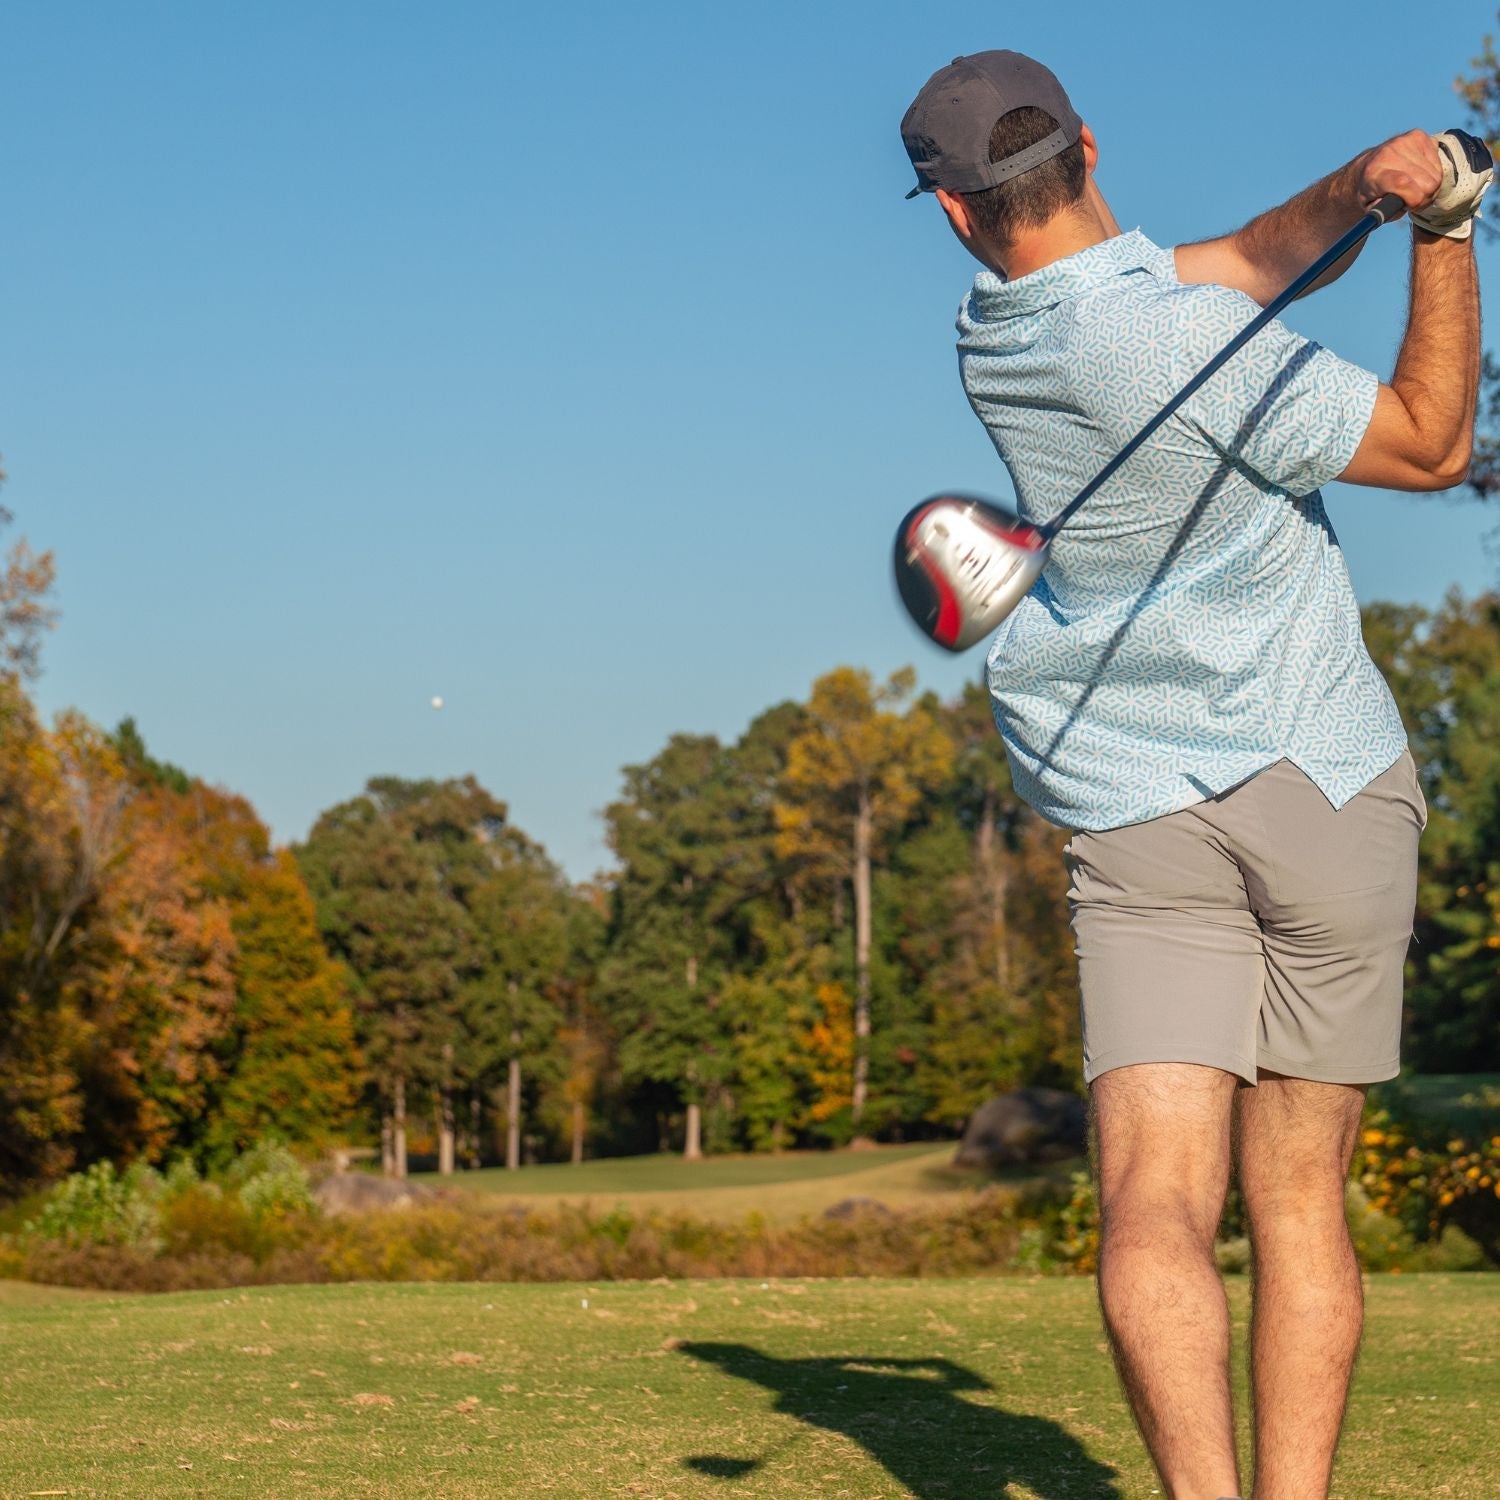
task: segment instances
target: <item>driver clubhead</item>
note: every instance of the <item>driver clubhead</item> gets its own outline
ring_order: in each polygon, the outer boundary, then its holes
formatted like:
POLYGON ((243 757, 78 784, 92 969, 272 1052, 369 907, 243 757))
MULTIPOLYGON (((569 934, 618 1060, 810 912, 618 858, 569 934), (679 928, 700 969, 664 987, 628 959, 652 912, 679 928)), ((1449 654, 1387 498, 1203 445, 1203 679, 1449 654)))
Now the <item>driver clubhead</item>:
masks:
POLYGON ((903 603, 918 627, 938 645, 956 654, 990 635, 1034 585, 1047 560, 1047 537, 1009 510, 975 496, 942 493, 923 501, 906 514, 897 531, 894 550, 895 579, 903 603))

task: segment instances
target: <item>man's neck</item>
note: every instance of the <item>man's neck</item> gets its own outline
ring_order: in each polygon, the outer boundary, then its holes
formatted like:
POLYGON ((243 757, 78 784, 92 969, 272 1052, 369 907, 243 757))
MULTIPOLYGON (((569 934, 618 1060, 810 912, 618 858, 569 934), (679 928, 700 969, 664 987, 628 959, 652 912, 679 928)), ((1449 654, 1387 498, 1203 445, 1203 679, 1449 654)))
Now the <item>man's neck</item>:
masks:
POLYGON ((1025 231, 1016 238, 1003 257, 1003 273, 1008 280, 1016 280, 1059 260, 1118 235, 1121 231, 1109 208, 1090 178, 1084 198, 1070 211, 1056 216, 1040 229, 1025 231))

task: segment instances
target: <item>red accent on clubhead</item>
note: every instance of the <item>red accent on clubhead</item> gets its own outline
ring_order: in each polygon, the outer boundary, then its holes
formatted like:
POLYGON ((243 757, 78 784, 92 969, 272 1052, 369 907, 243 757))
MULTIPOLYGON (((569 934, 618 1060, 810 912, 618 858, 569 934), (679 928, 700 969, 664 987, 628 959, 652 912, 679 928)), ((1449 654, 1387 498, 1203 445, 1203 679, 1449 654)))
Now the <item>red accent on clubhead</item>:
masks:
POLYGON ((1045 540, 1038 528, 1023 522, 1013 529, 995 525, 988 519, 983 510, 976 510, 973 518, 977 524, 1010 545, 1019 547, 1029 551, 1039 550, 1045 544, 1045 540))
POLYGON ((942 571, 932 563, 924 547, 916 537, 917 529, 925 515, 945 502, 939 501, 920 509, 913 518, 907 532, 907 542, 938 595, 939 611, 930 633, 938 643, 949 649, 954 648, 962 623, 958 601, 942 571))

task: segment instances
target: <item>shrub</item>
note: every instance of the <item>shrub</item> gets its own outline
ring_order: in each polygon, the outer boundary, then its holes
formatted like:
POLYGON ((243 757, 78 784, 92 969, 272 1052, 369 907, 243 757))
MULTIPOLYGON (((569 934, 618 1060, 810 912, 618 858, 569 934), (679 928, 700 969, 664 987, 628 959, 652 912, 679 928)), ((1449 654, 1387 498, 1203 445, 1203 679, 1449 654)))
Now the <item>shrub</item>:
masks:
MULTIPOLYGON (((183 1261, 242 1259, 257 1267, 283 1251, 298 1250, 307 1243, 317 1213, 304 1168, 281 1146, 268 1143, 248 1153, 227 1170, 223 1185, 201 1179, 189 1160, 178 1161, 163 1175, 140 1163, 121 1173, 107 1160, 63 1180, 48 1195, 11 1244, 8 1259, 35 1260, 57 1267, 65 1262, 88 1281, 97 1274, 112 1286, 116 1280, 95 1268, 106 1263, 119 1266, 129 1285, 147 1279, 137 1262, 164 1255, 183 1261), (121 1256, 68 1254, 96 1250, 130 1252, 121 1256)), ((201 1264, 188 1283, 220 1284, 201 1264)))
POLYGON ((1373 1205, 1362 1182, 1351 1181, 1346 1185, 1345 1202, 1346 1217, 1358 1262, 1363 1270, 1374 1272, 1414 1270, 1418 1250, 1413 1236, 1400 1222, 1373 1205))
POLYGON ((276 1216, 287 1217, 314 1212, 315 1206, 306 1169, 284 1145, 274 1140, 258 1145, 235 1162, 225 1174, 225 1185, 237 1191, 240 1201, 251 1215, 260 1218, 276 1216))
POLYGON ((23 1226, 22 1237, 50 1240, 65 1245, 123 1246, 148 1251, 159 1248, 159 1210, 163 1179, 149 1167, 137 1164, 121 1175, 109 1161, 102 1161, 63 1180, 43 1203, 37 1217, 23 1226))
POLYGON ((1460 1137, 1443 1138, 1433 1127, 1396 1121, 1388 1109, 1378 1108, 1368 1112, 1355 1158, 1354 1174, 1373 1209, 1399 1222, 1415 1242, 1440 1241, 1446 1227, 1453 1224, 1493 1256, 1500 1247, 1500 1135, 1476 1143, 1460 1137))
MULTIPOLYGON (((0 1237, 0 1273, 87 1286, 156 1290, 294 1281, 549 1281, 701 1276, 943 1276, 1005 1273, 1089 1274, 1098 1266, 1097 1196, 1087 1173, 1020 1189, 992 1187, 938 1206, 906 1211, 853 1203, 841 1214, 776 1226, 757 1214, 731 1224, 661 1211, 567 1206, 535 1211, 453 1191, 397 1210, 326 1216, 315 1208, 304 1169, 283 1147, 268 1143, 235 1163, 220 1181, 205 1181, 186 1163, 161 1175, 141 1167, 120 1175, 105 1163, 69 1178, 46 1198, 19 1236, 0 1237)), ((1460 1141, 1420 1144, 1380 1112, 1366 1122, 1347 1197, 1348 1219, 1360 1262, 1369 1271, 1481 1269, 1495 1252, 1475 1228, 1477 1205, 1493 1205, 1493 1145, 1477 1150, 1460 1141)), ((1250 1252, 1236 1205, 1230 1204, 1215 1254, 1222 1270, 1245 1270, 1250 1252)))

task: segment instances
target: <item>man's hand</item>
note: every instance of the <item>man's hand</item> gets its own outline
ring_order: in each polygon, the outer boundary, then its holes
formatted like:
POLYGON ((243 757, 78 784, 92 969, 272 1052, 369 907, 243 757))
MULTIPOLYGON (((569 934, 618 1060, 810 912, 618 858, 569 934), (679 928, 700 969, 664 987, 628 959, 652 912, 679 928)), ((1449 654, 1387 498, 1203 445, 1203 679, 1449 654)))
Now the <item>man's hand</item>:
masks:
POLYGON ((1443 162, 1434 137, 1423 130, 1410 130, 1375 147, 1355 158, 1349 168, 1355 202, 1349 205, 1356 216, 1388 193, 1397 195, 1409 211, 1422 208, 1432 202, 1443 183, 1443 162))
POLYGON ((1481 139, 1459 129, 1453 129, 1437 137, 1435 143, 1443 163, 1443 183, 1435 198, 1428 204, 1412 212, 1412 224, 1430 233, 1451 239, 1466 240, 1472 235, 1472 220, 1480 215, 1480 204, 1491 182, 1494 164, 1488 147, 1481 139))

